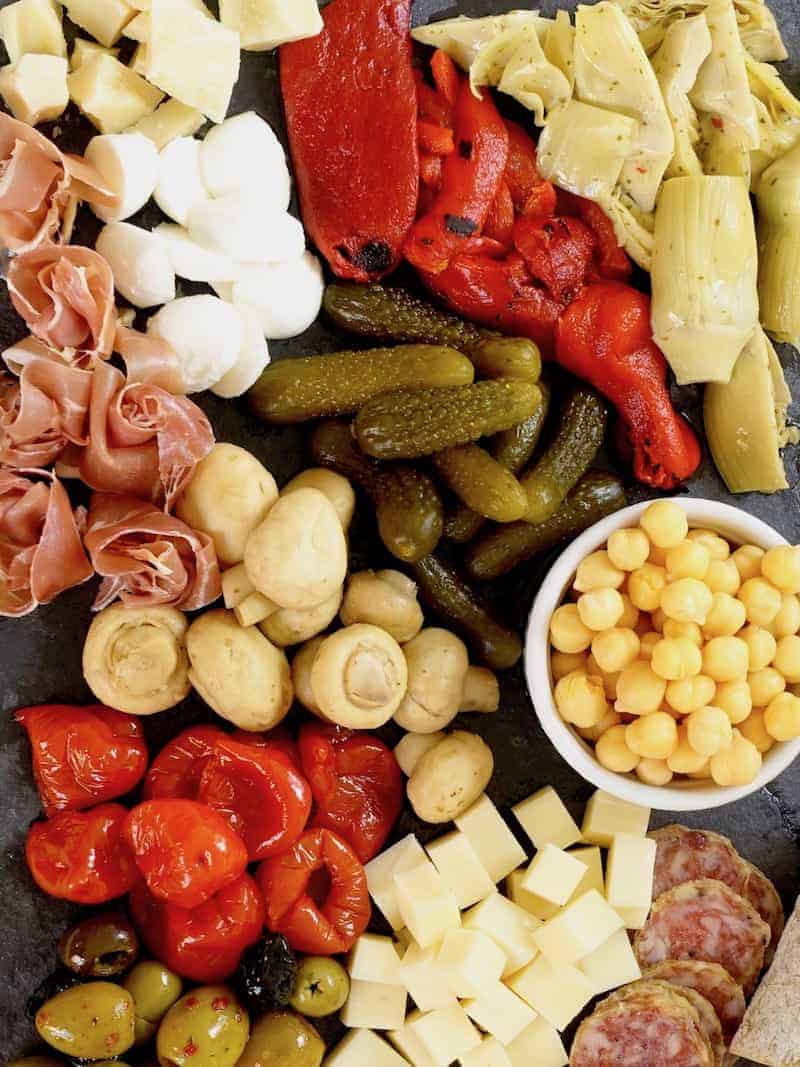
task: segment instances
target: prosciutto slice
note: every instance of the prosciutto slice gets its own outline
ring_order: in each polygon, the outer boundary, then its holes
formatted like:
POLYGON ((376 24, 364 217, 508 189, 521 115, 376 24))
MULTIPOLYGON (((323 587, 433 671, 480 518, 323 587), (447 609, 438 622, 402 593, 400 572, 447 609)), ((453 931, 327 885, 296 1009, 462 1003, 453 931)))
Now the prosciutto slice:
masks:
POLYGON ((0 468, 0 615, 18 617, 30 614, 38 605, 51 602, 59 593, 92 578, 93 570, 82 547, 77 518, 64 488, 55 476, 42 470, 13 471, 0 468))
POLYGON ((177 354, 169 343, 154 335, 142 333, 134 329, 119 325, 117 327, 114 348, 121 356, 125 362, 129 382, 136 383, 141 382, 159 386, 172 394, 186 394, 186 388, 177 354))
POLYGON ((92 385, 92 373, 65 364, 48 354, 34 357, 22 367, 19 379, 0 372, 0 463, 15 467, 44 467, 55 461, 69 444, 82 445, 86 443, 86 421, 92 385))
POLYGON ((167 605, 186 610, 197 610, 213 602, 221 595, 221 577, 213 541, 208 535, 196 532, 181 521, 134 497, 95 493, 91 501, 85 545, 95 569, 104 579, 93 607, 100 611, 118 598, 131 606, 167 605))

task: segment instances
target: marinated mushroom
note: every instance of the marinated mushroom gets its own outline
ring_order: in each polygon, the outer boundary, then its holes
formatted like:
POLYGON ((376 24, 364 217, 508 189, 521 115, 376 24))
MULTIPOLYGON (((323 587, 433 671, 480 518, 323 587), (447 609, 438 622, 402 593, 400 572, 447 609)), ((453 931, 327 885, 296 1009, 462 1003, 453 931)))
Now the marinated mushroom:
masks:
POLYGON ((176 503, 175 513, 193 529, 207 533, 213 539, 220 562, 225 565, 237 564, 243 560, 247 541, 251 533, 263 520, 278 498, 278 489, 273 477, 254 455, 242 448, 228 443, 218 443, 198 465, 191 481, 176 503))
POLYGON ((403 647, 408 670, 408 686, 406 694, 394 716, 396 722, 407 731, 418 733, 432 733, 443 729, 453 720, 460 710, 469 663, 467 648, 461 640, 449 631, 434 627, 424 629, 403 647))
POLYGON ((414 638, 423 626, 423 615, 417 599, 417 588, 415 583, 401 572, 389 569, 376 572, 369 570, 353 574, 348 581, 340 614, 343 624, 347 626, 357 623, 366 623, 380 627, 402 644, 414 638))
POLYGON ((311 670, 318 651, 325 639, 324 637, 317 637, 307 642, 297 651, 292 662, 292 677, 296 699, 310 712, 320 718, 324 718, 315 700, 311 686, 311 670))
POLYGON ((280 495, 284 496, 303 488, 311 488, 322 492, 330 501, 338 514, 343 530, 348 531, 355 509, 355 493, 349 481, 341 475, 325 468, 311 468, 302 472, 285 485, 280 495))
POLYGON ((327 497, 316 489, 302 488, 280 498, 247 541, 244 560, 248 576, 258 592, 281 607, 296 610, 311 609, 329 600, 344 583, 347 569, 347 544, 337 512, 327 497))
POLYGON ((313 608, 302 610, 283 608, 272 614, 259 623, 260 629, 272 642, 280 647, 286 647, 303 643, 319 634, 328 627, 337 615, 342 599, 341 587, 332 597, 313 608))
POLYGON ((474 711, 488 713, 493 713, 499 710, 500 696, 499 683, 495 674, 487 668, 469 666, 465 677, 462 696, 459 710, 463 712, 474 711))
POLYGON ((186 646, 188 622, 183 612, 168 606, 130 607, 117 602, 96 615, 89 629, 83 649, 83 671, 87 684, 101 703, 130 714, 147 715, 168 709, 182 701, 190 692, 189 665, 186 646))
POLYGON ((403 651, 391 635, 375 626, 358 624, 343 629, 324 639, 317 652, 311 668, 310 683, 314 701, 325 719, 342 726, 357 729, 374 729, 386 723, 397 710, 406 691, 408 672, 403 651))
POLYGON ((494 769, 493 752, 479 736, 463 731, 454 731, 420 758, 407 784, 408 799, 418 817, 429 824, 449 823, 469 808, 483 792, 491 779, 494 769))
POLYGON ((279 724, 287 714, 293 699, 293 689, 288 661, 283 651, 277 648, 255 627, 242 628, 230 611, 216 610, 202 615, 192 623, 187 636, 187 649, 190 662, 189 679, 199 694, 213 710, 242 729, 254 732, 268 730, 279 724))

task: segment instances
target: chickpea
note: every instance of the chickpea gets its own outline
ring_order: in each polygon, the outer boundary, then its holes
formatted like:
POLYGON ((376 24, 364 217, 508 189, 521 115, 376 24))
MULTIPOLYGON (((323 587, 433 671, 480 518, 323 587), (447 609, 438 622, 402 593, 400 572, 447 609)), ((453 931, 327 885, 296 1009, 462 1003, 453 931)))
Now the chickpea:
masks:
POLYGON ((652 543, 661 549, 671 549, 686 539, 689 529, 687 516, 681 507, 672 500, 658 500, 649 505, 641 517, 640 524, 652 543))
POLYGON ((586 668, 587 660, 587 656, 583 653, 569 653, 554 651, 551 655, 550 661, 552 677, 556 681, 573 671, 586 668))
POLYGON ((786 679, 776 668, 768 667, 759 671, 748 674, 747 679, 754 707, 765 707, 786 688, 786 679))
POLYGON ((708 550, 712 560, 726 560, 730 555, 730 546, 726 540, 713 531, 702 528, 698 528, 690 531, 687 535, 689 539, 696 541, 704 545, 708 550))
POLYGON ((662 634, 664 625, 667 619, 662 609, 660 607, 651 613, 651 620, 653 629, 662 634))
POLYGON ((597 589, 610 588, 618 589, 623 585, 626 575, 622 570, 613 565, 606 550, 598 550, 586 557, 578 566, 573 588, 582 593, 597 589))
POLYGON ((609 536, 607 547, 608 555, 613 565, 622 571, 632 571, 640 567, 647 561, 650 550, 650 542, 645 532, 640 528, 618 529, 609 536))
POLYGON ((761 670, 772 662, 776 652, 777 645, 775 637, 765 628, 750 624, 737 635, 748 645, 749 653, 749 667, 750 671, 756 672, 761 670))
POLYGON ((623 612, 616 624, 619 627, 633 629, 638 625, 640 617, 639 609, 634 605, 626 593, 621 594, 623 603, 623 612))
POLYGON ((666 570, 671 579, 694 578, 701 581, 705 579, 711 560, 710 554, 703 544, 687 539, 666 552, 666 570))
POLYGON ((554 612, 550 625, 550 640, 558 652, 577 653, 582 652, 589 648, 594 635, 582 622, 576 604, 563 604, 554 612))
POLYGON ((648 557, 648 562, 658 566, 665 567, 666 561, 666 549, 659 547, 652 543, 648 557))
POLYGON ((594 726, 586 728, 576 727, 576 733, 582 738, 595 744, 599 737, 608 730, 622 722, 622 716, 616 712, 611 710, 594 726))
POLYGON ((800 546, 781 545, 768 550, 761 559, 761 572, 765 578, 784 593, 800 594, 800 546))
POLYGON ((774 657, 772 662, 776 670, 783 675, 787 682, 794 684, 800 683, 800 636, 793 634, 782 636, 777 643, 774 657))
POLYGON ((626 732, 628 728, 624 725, 615 725, 609 729, 598 738, 595 748, 595 754, 598 761, 606 769, 619 773, 628 773, 634 770, 640 761, 640 756, 629 748, 626 739, 626 732))
POLYGON ((709 758, 698 771, 689 773, 687 777, 694 780, 701 780, 703 781, 711 779, 710 760, 709 758))
POLYGON ((652 631, 643 635, 640 639, 640 648, 639 655, 641 659, 651 661, 654 648, 662 639, 662 635, 656 631, 652 631))
POLYGON ((752 578, 744 582, 738 592, 738 597, 745 606, 748 622, 765 627, 772 622, 782 606, 781 592, 764 578, 752 578))
POLYGON ((621 671, 635 661, 638 657, 641 643, 639 637, 632 629, 620 628, 611 628, 594 637, 591 648, 592 655, 602 671, 608 673, 613 673, 621 671))
POLYGON ((711 757, 731 743, 733 734, 731 724, 727 715, 721 708, 713 706, 707 706, 692 713, 686 721, 687 739, 693 750, 704 757, 711 757))
POLYGON ((746 614, 744 605, 727 592, 714 592, 712 600, 712 605, 702 629, 706 637, 724 636, 731 636, 735 634, 746 624, 746 614))
POLYGON ((743 677, 747 674, 749 663, 749 652, 746 643, 736 636, 713 637, 705 647, 702 654, 703 672, 717 682, 732 681, 743 677))
POLYGON ((668 785, 673 778, 673 773, 665 760, 647 759, 641 759, 634 771, 643 784, 660 787, 668 785))
POLYGON ((675 748, 667 760, 667 764, 672 773, 683 774, 693 774, 701 770, 708 763, 708 758, 696 752, 689 742, 687 734, 687 727, 684 723, 678 727, 678 742, 675 748))
POLYGON ((800 698, 788 692, 783 692, 775 697, 765 709, 764 722, 767 732, 777 741, 785 741, 794 740, 800 737, 800 698))
POLYGON ((694 622, 703 625, 712 605, 712 593, 704 583, 692 578, 677 579, 662 591, 660 606, 667 617, 680 621, 694 622))
POLYGON ((659 709, 665 694, 666 682, 651 670, 650 664, 642 660, 638 660, 622 671, 617 682, 617 698, 615 709, 622 713, 638 715, 647 715, 659 709))
POLYGON ((753 709, 751 714, 739 727, 741 734, 754 745, 762 755, 771 750, 775 743, 774 739, 767 730, 765 723, 765 709, 753 709))
POLYGON ((776 639, 796 633, 800 627, 800 600, 797 595, 790 593, 783 593, 781 599, 781 607, 772 622, 768 625, 768 629, 776 639))
POLYGON ((705 582, 713 593, 723 592, 733 596, 738 592, 742 581, 735 563, 730 559, 723 560, 712 559, 705 577, 705 582))
POLYGON ((611 701, 616 700, 618 679, 621 672, 604 672, 600 667, 593 655, 590 653, 587 660, 587 673, 600 677, 602 679, 604 691, 607 698, 611 701))
POLYGON ((749 686, 745 680, 741 679, 722 683, 717 686, 716 693, 714 697, 714 705, 724 711, 732 725, 737 725, 744 721, 750 714, 752 710, 752 698, 749 686))
POLYGON ((761 769, 762 757, 755 745, 742 735, 738 729, 734 729, 732 744, 712 757, 710 762, 711 776, 718 786, 745 786, 753 782, 761 769))
POLYGON ((648 562, 631 573, 628 579, 627 588, 628 595, 631 601, 638 610, 652 612, 659 608, 663 592, 666 587, 666 569, 648 562))
POLYGON ((761 575, 761 562, 765 554, 764 550, 754 545, 745 545, 736 550, 731 557, 739 572, 741 581, 743 582, 761 575))
POLYGON ((614 588, 591 590, 581 595, 577 602, 577 609, 581 620, 586 627, 595 632, 607 630, 615 626, 623 613, 624 607, 621 594, 614 588))
POLYGON ((668 681, 681 679, 699 674, 702 664, 702 657, 700 649, 693 643, 685 638, 672 639, 663 638, 654 646, 651 661, 651 668, 660 677, 668 681))
POLYGON ((678 728, 674 719, 666 712, 657 711, 651 714, 640 717, 626 727, 626 741, 629 748, 643 758, 667 760, 678 745, 678 728))
POLYGON ((565 721, 582 728, 588 728, 597 724, 610 710, 605 694, 601 677, 589 675, 584 671, 578 669, 560 679, 555 688, 555 702, 560 714, 565 721))
POLYGON ((715 698, 716 686, 715 681, 706 675, 701 674, 690 678, 669 682, 667 686, 665 697, 669 706, 680 714, 687 715, 712 702, 715 698))
POLYGON ((693 622, 683 622, 676 620, 667 618, 664 622, 662 633, 665 638, 678 639, 687 639, 694 643, 698 648, 702 648, 704 642, 702 630, 698 624, 693 622))

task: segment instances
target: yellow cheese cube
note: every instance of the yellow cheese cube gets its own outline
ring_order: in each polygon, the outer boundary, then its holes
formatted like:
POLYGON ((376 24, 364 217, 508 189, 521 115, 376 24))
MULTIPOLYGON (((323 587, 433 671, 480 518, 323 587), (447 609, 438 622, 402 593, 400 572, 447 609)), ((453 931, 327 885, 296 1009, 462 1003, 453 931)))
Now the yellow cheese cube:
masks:
POLYGON ((534 933, 534 944, 551 962, 562 965, 575 963, 596 949, 624 924, 617 913, 597 890, 591 890, 568 906, 534 933))
POLYGON ((458 998, 478 997, 485 983, 499 981, 505 970, 507 963, 506 955, 497 943, 484 932, 477 930, 460 929, 447 932, 438 951, 437 962, 447 971, 449 984, 458 998))
POLYGON ((483 1030, 499 1040, 503 1045, 508 1045, 526 1029, 536 1018, 536 1012, 508 987, 501 982, 487 982, 478 997, 465 1001, 463 1006, 469 1017, 483 1030))
POLYGON ((653 880, 657 846, 654 840, 625 833, 615 834, 608 854, 606 884, 606 898, 613 908, 635 909, 649 908, 652 898, 653 880))
POLYGON ((651 810, 617 798, 599 789, 593 795, 586 806, 582 829, 582 837, 588 843, 610 848, 615 833, 627 833, 642 837, 647 834, 651 810))
MULTIPOLYGON (((461 1005, 456 1002, 452 1006, 424 1014, 411 1023, 411 1028, 422 1044, 429 1056, 440 1065, 448 1064, 480 1045, 481 1037, 478 1031, 473 1025, 461 1005)), ((365 1059, 360 1067, 373 1067, 365 1059)))
MULTIPOLYGON (((159 151, 172 141, 180 137, 190 137, 202 127, 206 120, 201 112, 184 104, 177 100, 168 100, 163 103, 150 115, 143 118, 132 127, 130 132, 140 132, 154 142, 159 151)), ((140 46, 139 50, 147 46, 140 46)))
POLYGON ((402 772, 406 777, 411 777, 418 763, 424 755, 439 743, 445 736, 444 732, 440 731, 430 734, 406 733, 394 749, 394 754, 402 772))
POLYGON ((455 824, 469 839, 480 861, 495 884, 499 882, 527 860, 525 853, 488 796, 484 793, 467 811, 455 819, 455 824))
POLYGON ((524 877, 523 888, 547 901, 562 906, 568 901, 587 872, 586 865, 563 850, 549 843, 537 853, 524 877))
POLYGON ((584 972, 571 965, 555 965, 540 955, 525 968, 507 980, 508 986, 532 1008, 558 1030, 563 1031, 581 1011, 597 992, 593 984, 584 972))
POLYGON ((638 930, 643 928, 648 918, 650 911, 650 906, 643 906, 641 907, 618 907, 614 909, 620 917, 626 929, 631 930, 638 930))
POLYGON ((162 98, 162 94, 138 75, 110 55, 98 54, 87 60, 68 77, 70 97, 102 133, 117 133, 125 130, 145 116, 153 112, 162 98))
POLYGON ((563 849, 567 848, 581 840, 581 832, 559 796, 551 786, 547 786, 512 808, 514 814, 538 851, 549 843, 563 849))
POLYGON ((503 977, 513 974, 532 960, 538 951, 534 937, 542 925, 537 918, 498 893, 494 894, 465 913, 463 919, 465 929, 482 931, 494 940, 505 953, 507 962, 503 977))
POLYGON ((603 894, 605 891, 605 883, 603 869, 603 863, 600 848, 596 846, 571 849, 569 855, 583 863, 587 868, 586 872, 567 903, 577 899, 592 888, 603 894))
POLYGON ((406 1013, 407 993, 405 987, 352 979, 348 999, 340 1014, 341 1022, 350 1029, 395 1030, 403 1025, 406 1013))
POLYGON ((364 934, 359 938, 348 955, 347 968, 351 978, 359 981, 395 985, 400 984, 400 958, 391 938, 370 934, 364 934))
POLYGON ((241 48, 248 51, 266 51, 287 43, 318 35, 324 26, 318 7, 318 0, 291 0, 291 4, 283 0, 220 0, 220 17, 223 23, 241 34, 241 48))
POLYGON ((83 29, 103 45, 109 47, 117 43, 127 25, 136 15, 136 9, 124 0, 64 0, 67 12, 72 22, 83 29))
POLYGON ((66 57, 67 47, 62 25, 61 8, 51 0, 18 0, 0 10, 0 32, 11 62, 15 63, 24 55, 31 53, 66 57))
POLYGON ((108 49, 92 41, 82 38, 76 38, 74 44, 70 62, 70 69, 74 71, 78 69, 82 64, 96 55, 101 54, 109 55, 113 58, 117 58, 119 54, 119 49, 108 49))
POLYGON ((407 1016, 403 1027, 391 1032, 387 1035, 392 1044, 405 1058, 412 1067, 440 1067, 437 1061, 433 1059, 411 1025, 422 1017, 423 1011, 416 1010, 407 1016))
POLYGON ((460 1067, 513 1067, 505 1048, 496 1038, 486 1037, 478 1048, 462 1056, 459 1061, 460 1067))
POLYGON ((458 928, 462 923, 455 895, 447 889, 441 877, 431 863, 427 860, 413 868, 395 873, 394 884, 398 909, 404 924, 423 949, 438 943, 449 930, 458 928))
POLYGON ((626 929, 621 929, 616 932, 605 942, 578 963, 579 970, 583 972, 593 986, 597 995, 638 980, 641 976, 640 968, 636 959, 626 929))
POLYGON ((513 1067, 564 1067, 568 1064, 569 1058, 558 1032, 544 1019, 539 1017, 505 1049, 513 1067))
POLYGON ((467 836, 459 829, 427 845, 426 850, 448 889, 455 894, 460 909, 469 908, 495 891, 495 886, 488 873, 481 863, 467 836))
POLYGON ((58 56, 26 54, 15 63, 0 68, 0 94, 14 117, 33 126, 41 122, 53 120, 61 116, 68 106, 69 96, 67 84, 68 64, 66 59, 58 56))
POLYGON ((399 977, 417 1007, 424 1012, 450 1007, 456 1002, 455 994, 449 983, 449 974, 438 962, 438 944, 424 949, 413 941, 404 954, 400 968, 399 977))
POLYGON ((386 918, 394 931, 399 930, 405 925, 398 909, 394 884, 394 875, 426 861, 425 853, 414 835, 409 835, 371 860, 365 867, 369 892, 374 902, 386 918))
POLYGON ((129 63, 130 69, 134 71, 135 73, 144 77, 147 67, 148 44, 142 43, 137 46, 129 63))
POLYGON ((358 1029, 347 1035, 334 1050, 327 1055, 324 1061, 325 1067, 385 1067, 408 1067, 407 1062, 384 1041, 370 1030, 358 1029))
POLYGON ((521 869, 511 873, 506 880, 506 893, 510 900, 543 922, 548 921, 561 910, 559 905, 550 902, 527 891, 523 885, 528 869, 521 869))
POLYGON ((139 12, 125 27, 124 32, 124 36, 137 42, 142 43, 147 43, 150 35, 150 17, 148 12, 139 12))

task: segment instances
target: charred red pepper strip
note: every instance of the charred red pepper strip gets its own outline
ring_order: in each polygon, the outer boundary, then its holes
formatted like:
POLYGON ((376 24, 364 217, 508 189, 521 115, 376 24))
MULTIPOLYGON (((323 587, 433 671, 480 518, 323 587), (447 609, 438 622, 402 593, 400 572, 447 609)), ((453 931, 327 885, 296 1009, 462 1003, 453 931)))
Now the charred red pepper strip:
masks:
POLYGON ((587 286, 564 313, 557 330, 556 357, 562 366, 591 384, 614 404, 620 415, 636 479, 658 489, 669 489, 690 477, 698 467, 701 457, 699 444, 690 426, 674 409, 666 383, 667 367, 665 358, 653 341, 650 323, 650 300, 646 295, 622 283, 607 281, 587 286))
POLYGON ((437 156, 446 156, 452 154, 455 150, 455 144, 452 130, 420 119, 418 127, 419 144, 421 151, 437 156))
POLYGON ((436 191, 440 187, 442 175, 442 157, 435 155, 421 154, 420 159, 420 174, 421 180, 425 186, 436 191))
POLYGON ((447 53, 440 49, 436 49, 431 59, 431 71, 438 91, 445 100, 452 106, 456 104, 460 85, 460 76, 457 66, 447 53))
POLYGON ((484 229, 484 235, 495 240, 507 249, 511 247, 513 239, 515 216, 513 199, 507 182, 503 180, 490 210, 484 229))
POLYGON ((505 179, 508 186, 516 209, 519 213, 540 216, 548 216, 555 213, 557 204, 557 196, 555 188, 550 182, 542 178, 538 170, 536 147, 534 142, 521 126, 511 121, 506 121, 509 143, 509 148, 505 179))
POLYGON ((560 213, 577 216, 591 229, 596 239, 596 261, 598 274, 603 279, 624 281, 632 274, 632 263, 624 249, 619 244, 612 221, 597 203, 558 189, 558 205, 560 213))
POLYGON ((280 72, 288 135, 306 230, 338 276, 361 282, 381 279, 400 261, 402 246, 416 214, 418 195, 417 107, 410 34, 411 0, 334 0, 321 11, 325 26, 320 35, 280 48, 280 72))
POLYGON ((555 300, 564 306, 575 296, 585 282, 593 260, 596 242, 591 230, 578 219, 565 216, 552 216, 543 220, 530 215, 520 215, 514 227, 514 246, 523 257, 532 276, 546 287, 555 300))
POLYGON ((448 129, 452 129, 453 113, 453 101, 449 101, 425 81, 423 72, 416 67, 414 72, 417 91, 418 113, 419 119, 448 129))

